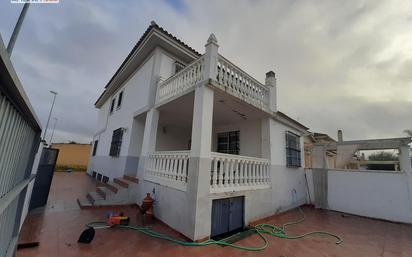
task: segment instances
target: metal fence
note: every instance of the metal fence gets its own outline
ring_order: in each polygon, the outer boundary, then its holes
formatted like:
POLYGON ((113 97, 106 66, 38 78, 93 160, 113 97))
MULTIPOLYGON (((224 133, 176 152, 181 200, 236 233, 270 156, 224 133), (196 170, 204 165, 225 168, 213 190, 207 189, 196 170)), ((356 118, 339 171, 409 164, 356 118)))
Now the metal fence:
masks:
POLYGON ((13 256, 15 252, 16 244, 22 220, 22 216, 28 185, 33 178, 31 174, 33 163, 40 141, 41 128, 14 70, 12 66, 8 55, 0 37, 0 148, 0 256, 13 256))

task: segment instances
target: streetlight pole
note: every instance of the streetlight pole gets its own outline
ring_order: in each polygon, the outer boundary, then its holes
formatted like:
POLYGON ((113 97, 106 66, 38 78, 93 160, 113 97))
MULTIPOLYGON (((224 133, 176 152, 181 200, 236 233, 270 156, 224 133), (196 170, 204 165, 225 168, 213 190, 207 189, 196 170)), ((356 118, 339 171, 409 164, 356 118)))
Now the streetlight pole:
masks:
POLYGON ((45 130, 43 135, 43 139, 45 142, 45 138, 48 128, 48 127, 50 120, 51 116, 55 101, 57 94, 58 93, 54 91, 50 91, 50 93, 52 93, 54 95, 52 104, 49 114, 48 119, 47 121, 45 130))
POLYGON ((7 46, 7 51, 10 56, 13 50, 16 40, 21 28, 22 24, 27 12, 30 5, 30 3, 25 3, 19 17, 14 29, 11 37, 7 46))
POLYGON ((55 130, 58 119, 55 117, 53 118, 54 122, 55 120, 52 132, 50 139, 50 145, 51 147, 53 137, 54 135, 55 130))

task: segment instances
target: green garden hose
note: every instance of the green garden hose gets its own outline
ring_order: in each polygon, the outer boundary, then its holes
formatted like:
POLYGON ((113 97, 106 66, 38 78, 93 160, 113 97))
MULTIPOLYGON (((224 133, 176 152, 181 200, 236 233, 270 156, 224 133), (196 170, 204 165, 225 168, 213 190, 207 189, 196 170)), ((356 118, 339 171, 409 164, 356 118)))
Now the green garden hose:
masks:
MULTIPOLYGON (((275 225, 269 224, 259 224, 252 228, 257 235, 262 239, 264 245, 257 247, 247 247, 234 244, 226 242, 224 240, 215 240, 211 239, 201 242, 188 242, 176 239, 169 236, 160 233, 155 231, 148 227, 142 227, 127 225, 115 225, 117 227, 134 230, 149 236, 160 239, 168 241, 175 243, 179 245, 188 246, 199 246, 216 245, 227 246, 238 249, 242 250, 251 251, 261 251, 267 248, 269 244, 268 240, 264 234, 268 234, 279 238, 288 239, 300 239, 312 235, 324 235, 336 238, 336 244, 339 244, 343 242, 342 238, 335 234, 325 231, 314 231, 306 233, 301 235, 297 235, 293 236, 286 233, 286 227, 290 225, 294 225, 303 222, 305 218, 303 211, 299 208, 300 213, 302 214, 302 218, 296 221, 289 222, 284 224, 280 227, 275 225)), ((91 222, 85 226, 90 227, 97 229, 98 228, 108 227, 106 222, 91 222)))

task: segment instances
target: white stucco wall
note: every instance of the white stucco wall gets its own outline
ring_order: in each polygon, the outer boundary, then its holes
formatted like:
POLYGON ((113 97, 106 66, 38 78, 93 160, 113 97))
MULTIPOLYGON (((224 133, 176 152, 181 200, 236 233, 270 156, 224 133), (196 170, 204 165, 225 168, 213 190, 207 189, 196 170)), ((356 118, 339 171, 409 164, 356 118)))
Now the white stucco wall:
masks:
POLYGON ((260 120, 246 120, 248 121, 240 122, 228 125, 217 125, 213 127, 212 133, 212 151, 217 151, 217 137, 218 133, 235 131, 239 131, 239 144, 240 150, 239 155, 255 157, 261 158, 261 124, 260 120))
MULTIPOLYGON (((298 168, 290 168, 286 167, 286 140, 285 135, 287 130, 296 134, 302 133, 290 127, 272 119, 270 122, 270 143, 271 165, 271 189, 265 190, 258 190, 245 193, 245 207, 246 205, 245 220, 246 224, 252 221, 277 213, 282 212, 303 204, 307 203, 307 189, 305 176, 305 172, 303 166, 304 157, 303 144, 303 137, 301 137, 301 153, 302 167, 298 168), (295 196, 292 192, 296 192, 295 196)), ((264 130, 262 130, 262 137, 266 138, 269 136, 264 134, 264 130)))
POLYGON ((127 158, 131 154, 138 154, 138 149, 129 151, 130 142, 137 143, 131 138, 134 119, 134 113, 147 107, 149 100, 149 91, 153 74, 154 60, 154 56, 150 56, 142 65, 124 84, 121 88, 119 88, 111 98, 107 100, 99 110, 98 119, 98 128, 94 140, 99 140, 96 156, 92 157, 89 165, 88 172, 94 170, 111 178, 119 177, 123 176, 127 158), (109 156, 111 142, 113 131, 119 128, 124 128, 125 130, 123 134, 121 150, 119 157, 113 157, 109 156), (118 94, 123 90, 123 97, 121 107, 117 109, 118 94), (111 114, 109 113, 112 100, 115 96, 116 102, 114 110, 111 114))
POLYGON ((355 171, 328 170, 328 201, 329 209, 363 216, 382 219, 399 222, 412 223, 412 201, 410 198, 407 175, 404 173, 394 173, 355 171))
POLYGON ((156 151, 173 151, 186 150, 190 150, 190 146, 189 141, 191 137, 191 128, 166 125, 159 124, 157 133, 156 146, 156 151))

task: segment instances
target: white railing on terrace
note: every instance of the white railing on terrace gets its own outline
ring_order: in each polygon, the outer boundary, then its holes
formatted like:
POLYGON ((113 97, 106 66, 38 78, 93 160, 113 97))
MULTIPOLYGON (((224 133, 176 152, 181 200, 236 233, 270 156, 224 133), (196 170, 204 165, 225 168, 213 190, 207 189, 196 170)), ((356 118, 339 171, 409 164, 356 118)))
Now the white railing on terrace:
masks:
POLYGON ((204 74, 204 56, 202 56, 174 75, 165 81, 160 83, 158 89, 157 94, 157 102, 161 102, 165 100, 180 94, 191 88, 195 86, 197 82, 201 81, 204 77, 203 72, 204 74))
POLYGON ((146 170, 145 179, 154 182, 164 185, 172 187, 185 191, 187 182, 188 170, 188 164, 190 155, 190 151, 163 151, 161 152, 155 152, 149 155, 146 166, 146 170))
POLYGON ((268 109, 269 103, 269 90, 266 86, 262 84, 242 70, 225 58, 219 54, 218 61, 218 72, 216 80, 223 90, 259 108, 264 110, 268 109))
POLYGON ((269 160, 265 159, 243 156, 218 153, 212 151, 211 156, 211 165, 210 188, 210 192, 215 193, 237 191, 258 189, 270 187, 270 164, 269 160))

